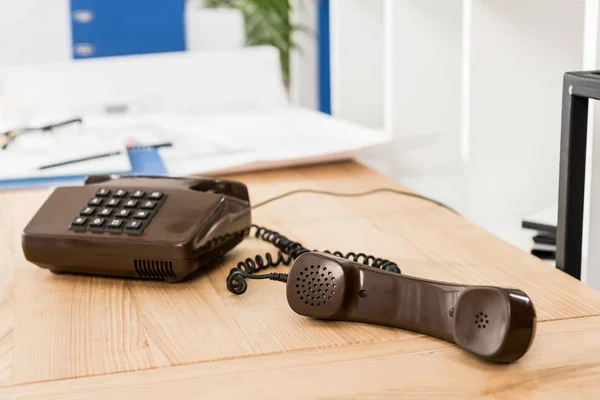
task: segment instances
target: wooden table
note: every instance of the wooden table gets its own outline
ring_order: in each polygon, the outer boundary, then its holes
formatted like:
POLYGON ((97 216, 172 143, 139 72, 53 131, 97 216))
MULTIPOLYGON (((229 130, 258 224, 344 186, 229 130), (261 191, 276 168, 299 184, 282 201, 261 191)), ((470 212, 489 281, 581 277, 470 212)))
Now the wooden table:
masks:
MULTIPOLYGON (((277 230, 311 248, 366 252, 397 261, 405 274, 446 281, 519 287, 532 297, 539 319, 536 338, 529 354, 513 365, 487 365, 448 343, 411 332, 362 324, 316 321, 296 315, 286 305, 284 284, 266 281, 250 281, 246 295, 232 296, 225 288, 226 273, 239 260, 260 251, 273 251, 270 246, 250 238, 228 255, 221 266, 182 284, 52 274, 24 261, 20 245, 20 231, 48 195, 48 190, 10 192, 0 196, 0 399, 64 399, 261 398, 363 398, 449 395, 463 398, 479 395, 513 398, 520 396, 568 398, 600 398, 600 293, 441 208, 421 200, 389 194, 351 199, 302 194, 281 200, 254 211, 254 222, 277 230)), ((233 177, 248 183, 253 203, 295 188, 315 188, 352 192, 395 184, 387 179, 353 162, 259 173, 233 177)))

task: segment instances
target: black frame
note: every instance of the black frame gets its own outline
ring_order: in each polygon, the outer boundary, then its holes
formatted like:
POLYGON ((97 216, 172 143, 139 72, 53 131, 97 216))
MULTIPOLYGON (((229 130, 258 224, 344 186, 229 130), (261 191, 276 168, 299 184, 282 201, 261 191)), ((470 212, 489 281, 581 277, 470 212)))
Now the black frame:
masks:
POLYGON ((589 100, 600 100, 600 71, 589 71, 585 72, 569 72, 564 75, 563 88, 561 138, 559 187, 559 199, 558 208, 556 261, 557 267, 577 279, 581 279, 583 220, 585 192, 585 174, 589 100))

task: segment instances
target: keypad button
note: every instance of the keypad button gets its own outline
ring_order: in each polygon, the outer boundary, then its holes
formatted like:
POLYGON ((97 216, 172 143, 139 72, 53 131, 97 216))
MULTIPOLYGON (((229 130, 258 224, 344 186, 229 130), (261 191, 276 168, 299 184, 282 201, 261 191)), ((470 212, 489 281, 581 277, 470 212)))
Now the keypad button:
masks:
POLYGON ((104 217, 108 217, 112 214, 113 210, 109 208, 104 208, 97 214, 104 217))
POLYGON ((121 198, 126 196, 127 195, 127 191, 122 189, 117 189, 119 190, 114 191, 113 196, 121 198))
POLYGON ((70 226, 69 228, 70 230, 79 231, 84 231, 86 230, 85 226, 88 219, 87 217, 79 216, 72 221, 70 226))
POLYGON ((80 215, 85 216, 89 216, 94 214, 95 212, 95 208, 93 207, 86 207, 80 211, 80 215))
POLYGON ((104 230, 104 224, 107 220, 104 218, 97 217, 92 219, 91 219, 89 224, 88 225, 88 229, 91 231, 95 231, 100 232, 104 230))
POLYGON ((139 201, 137 200, 129 199, 131 200, 126 201, 124 205, 124 207, 129 208, 134 208, 138 205, 139 201))
POLYGON ((149 213, 148 211, 141 210, 134 212, 133 218, 138 219, 144 220, 145 219, 148 217, 149 213))
POLYGON ((149 199, 155 200, 159 200, 163 197, 163 193, 155 191, 156 192, 151 192, 148 196, 149 199))
POLYGON ((116 218, 108 221, 106 228, 110 230, 121 230, 121 229, 125 222, 121 219, 116 219, 116 218))
POLYGON ((101 226, 104 224, 105 220, 106 219, 98 217, 93 219, 90 222, 90 226, 101 226))
POLYGON ((115 215, 116 218, 128 218, 131 212, 131 210, 124 209, 119 209, 115 215))
POLYGON ((108 189, 103 188, 101 189, 100 189, 96 192, 96 196, 99 197, 106 197, 110 195, 110 190, 108 189))
POLYGON ((106 202, 106 206, 109 207, 115 207, 119 206, 120 202, 120 200, 115 198, 112 198, 106 202))
POLYGON ((125 226, 125 230, 128 231, 132 232, 133 231, 137 231, 141 229, 143 225, 143 222, 134 219, 127 222, 127 223, 125 226))
POLYGON ((135 190, 137 191, 132 192, 130 196, 133 198, 139 199, 144 197, 145 193, 146 192, 139 190, 135 190))
POLYGON ((72 222, 71 224, 77 226, 83 226, 87 222, 87 218, 85 217, 83 217, 79 216, 81 217, 76 217, 72 222))
POLYGON ((156 205, 156 201, 148 200, 147 200, 142 203, 141 208, 146 209, 154 209, 156 205))
POLYGON ((88 205, 93 206, 97 206, 101 205, 103 201, 102 198, 97 197, 93 197, 88 203, 88 205))

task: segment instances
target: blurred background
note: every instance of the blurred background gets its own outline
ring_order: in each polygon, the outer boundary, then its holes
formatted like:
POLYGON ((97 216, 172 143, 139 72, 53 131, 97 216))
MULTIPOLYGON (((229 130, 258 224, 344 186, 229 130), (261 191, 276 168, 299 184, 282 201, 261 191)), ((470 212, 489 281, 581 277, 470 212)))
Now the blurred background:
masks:
MULTIPOLYGON (((168 140, 176 145, 160 151, 164 174, 229 172, 232 168, 268 168, 354 157, 405 186, 448 203, 484 229, 528 251, 539 250, 537 254, 552 263, 558 189, 562 87, 564 72, 597 68, 599 1, 595 0, 121 0, 0 0, 0 124, 2 133, 83 116, 87 134, 99 137, 110 131, 126 131, 135 142, 150 147, 168 140), (212 162, 205 153, 185 153, 181 147, 206 147, 221 160, 212 162), (545 231, 523 229, 524 220, 551 227, 545 231), (542 235, 545 239, 534 242, 531 237, 542 235), (290 152, 290 140, 299 146, 290 152), (219 157, 237 151, 237 157, 219 157)), ((73 148, 56 159, 64 144, 53 153, 23 137, 0 162, 0 180, 39 179, 39 161, 23 166, 16 161, 33 145, 46 164, 67 159, 73 148)), ((53 178, 123 167, 114 163, 41 176, 53 178)), ((590 209, 591 188, 586 202, 586 252, 593 213, 590 209)), ((121 142, 124 136, 106 134, 109 141, 121 142)), ((589 140, 588 152, 594 154, 594 140, 589 140)), ((84 146, 95 147, 92 138, 84 146)))

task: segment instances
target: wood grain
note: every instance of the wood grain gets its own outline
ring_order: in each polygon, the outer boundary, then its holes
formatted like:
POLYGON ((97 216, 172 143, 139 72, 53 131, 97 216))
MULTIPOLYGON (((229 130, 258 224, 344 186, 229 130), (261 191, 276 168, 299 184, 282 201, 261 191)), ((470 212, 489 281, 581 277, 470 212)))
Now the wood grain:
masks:
POLYGON ((416 334, 409 339, 331 347, 301 352, 292 352, 120 374, 25 385, 0 391, 0 399, 94 400, 116 399, 147 400, 175 397, 180 398, 238 399, 242 398, 285 399, 325 398, 332 399, 432 398, 443 397, 462 399, 488 397, 499 399, 532 398, 573 399, 597 399, 599 389, 600 355, 600 316, 540 323, 536 341, 527 356, 513 365, 497 365, 483 363, 451 345, 416 334))
MULTIPOLYGON (((20 232, 50 192, 43 190, 0 194, 0 326, 0 386, 25 385, 36 382, 79 378, 146 370, 169 371, 168 367, 199 364, 215 365, 236 360, 252 369, 265 355, 288 354, 291 360, 309 351, 313 354, 341 347, 348 350, 390 345, 392 354, 402 358, 401 348, 408 353, 441 350, 439 361, 454 369, 463 358, 455 360, 452 348, 442 342, 391 328, 339 322, 320 322, 300 317, 290 310, 285 300, 285 285, 264 281, 251 281, 246 295, 234 296, 225 289, 226 274, 239 260, 260 252, 273 251, 269 245, 250 238, 229 254, 219 265, 191 280, 180 284, 65 275, 55 276, 28 263, 23 257, 20 246, 20 232)), ((573 318, 573 327, 600 313, 599 293, 436 205, 417 199, 389 194, 379 194, 363 198, 336 198, 307 194, 297 194, 253 211, 253 222, 279 231, 311 248, 365 252, 397 261, 405 274, 446 281, 519 287, 532 297, 540 321, 558 321, 573 318)), ((400 187, 387 179, 355 163, 340 163, 322 166, 256 173, 232 177, 248 183, 253 204, 292 189, 311 188, 353 192, 379 187, 400 187)), ((350 368, 362 369, 359 362, 348 361, 350 368)), ((414 363, 422 358, 415 357, 402 362, 414 363)), ((427 360, 416 366, 427 370, 427 360)))

